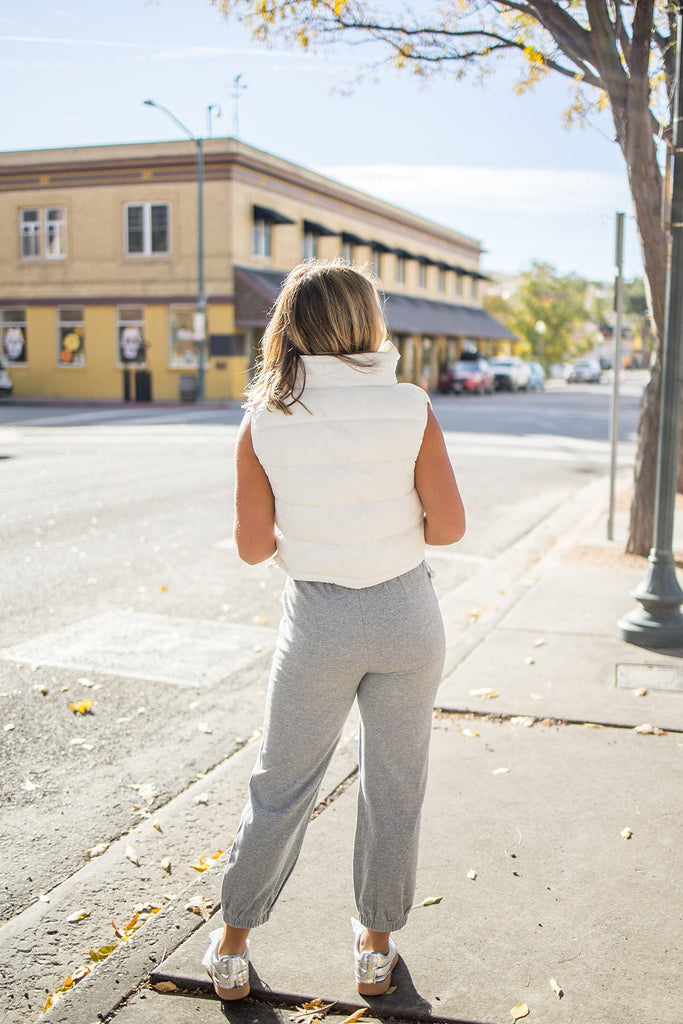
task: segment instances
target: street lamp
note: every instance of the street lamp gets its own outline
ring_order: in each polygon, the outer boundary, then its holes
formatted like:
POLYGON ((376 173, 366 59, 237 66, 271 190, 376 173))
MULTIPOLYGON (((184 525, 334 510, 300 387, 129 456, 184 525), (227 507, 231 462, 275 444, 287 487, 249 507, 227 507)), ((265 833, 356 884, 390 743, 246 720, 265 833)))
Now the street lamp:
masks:
MULTIPOLYGON (((195 135, 167 108, 151 99, 146 99, 142 103, 160 110, 174 122, 197 147, 197 294, 197 313, 195 317, 194 334, 198 350, 197 397, 200 402, 205 399, 205 353, 206 331, 206 300, 204 278, 204 217, 203 204, 204 182, 204 164, 203 139, 195 135)), ((208 107, 209 117, 211 110, 216 108, 214 104, 208 107)))
POLYGON ((672 200, 671 209, 671 246, 667 269, 665 318, 661 381, 659 438, 657 460, 654 539, 649 558, 650 568, 644 579, 632 594, 641 605, 619 621, 617 630, 624 640, 644 647, 665 648, 683 647, 683 615, 679 607, 683 602, 683 591, 678 584, 672 547, 675 503, 677 484, 681 386, 681 336, 683 329, 683 129, 681 122, 683 106, 683 0, 677 0, 676 78, 674 96, 672 200))

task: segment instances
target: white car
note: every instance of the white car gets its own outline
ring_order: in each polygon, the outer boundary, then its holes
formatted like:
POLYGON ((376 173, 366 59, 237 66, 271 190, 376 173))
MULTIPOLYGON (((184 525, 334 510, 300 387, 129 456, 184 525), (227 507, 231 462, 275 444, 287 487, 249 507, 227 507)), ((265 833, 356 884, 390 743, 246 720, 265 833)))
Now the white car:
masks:
POLYGON ((495 357, 489 360, 489 365, 494 377, 495 390, 506 390, 515 391, 528 389, 531 371, 529 365, 516 356, 505 356, 503 357, 495 357))
POLYGON ((565 373, 567 383, 600 383, 602 371, 598 360, 591 358, 582 358, 574 361, 565 373))

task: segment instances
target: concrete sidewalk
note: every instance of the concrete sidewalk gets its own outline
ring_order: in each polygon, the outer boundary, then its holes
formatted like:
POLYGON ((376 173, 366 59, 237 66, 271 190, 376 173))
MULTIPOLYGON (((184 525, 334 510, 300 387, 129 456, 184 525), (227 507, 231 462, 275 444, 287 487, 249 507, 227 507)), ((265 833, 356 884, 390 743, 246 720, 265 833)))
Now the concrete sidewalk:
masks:
MULTIPOLYGON (((370 1006, 365 1017, 503 1024, 516 1004, 528 1004, 530 1021, 571 1024, 681 1024, 681 808, 683 747, 683 651, 651 653, 616 639, 616 620, 635 605, 628 592, 643 578, 646 562, 623 555, 626 498, 617 519, 617 543, 605 542, 605 518, 588 490, 575 508, 562 510, 562 528, 524 561, 518 551, 498 567, 499 580, 475 580, 443 601, 449 633, 449 670, 438 693, 416 897, 409 923, 396 937, 401 956, 391 995, 366 1001, 356 994, 352 978, 349 917, 354 911, 350 873, 356 790, 355 774, 349 775, 311 825, 299 863, 268 925, 252 933, 252 998, 239 1004, 219 1004, 200 963, 214 920, 191 931, 184 908, 167 908, 110 958, 44 1017, 46 1021, 89 1024, 106 1014, 127 991, 123 957, 129 957, 141 985, 114 1013, 117 1024, 214 1020, 268 1024, 291 1021, 294 1006, 316 997, 334 1005, 327 1018, 332 1023, 360 1006, 370 1006), (151 985, 169 981, 177 988, 165 996, 143 984, 151 969, 151 985), (634 730, 645 723, 656 728, 644 734, 634 730), (420 906, 430 896, 441 902, 420 906)), ((201 877, 192 898, 216 899, 220 866, 201 877)))

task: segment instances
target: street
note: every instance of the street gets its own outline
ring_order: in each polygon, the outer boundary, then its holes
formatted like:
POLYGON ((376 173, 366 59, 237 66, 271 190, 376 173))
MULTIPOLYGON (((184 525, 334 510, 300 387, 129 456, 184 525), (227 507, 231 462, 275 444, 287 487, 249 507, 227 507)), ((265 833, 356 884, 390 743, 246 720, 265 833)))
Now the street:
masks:
MULTIPOLYGON (((258 731, 283 581, 276 569, 242 566, 231 542, 233 446, 242 410, 193 407, 66 407, 8 403, 0 407, 0 447, 2 554, 0 574, 0 701, 3 826, 0 841, 0 958, 31 937, 37 955, 6 973, 0 1003, 7 1024, 37 1017, 45 998, 85 956, 111 939, 110 918, 125 923, 139 904, 161 903, 194 875, 190 862, 228 845, 232 836, 221 834, 220 807, 200 801, 202 780, 258 731), (95 879, 97 859, 87 853, 127 836, 134 854, 142 826, 156 820, 172 870, 139 858, 138 871, 95 879), (90 865, 93 889, 80 893, 74 881, 90 865), (23 1004, 9 991, 27 993, 23 1004)), ((468 535, 455 547, 428 551, 442 598, 518 541, 591 479, 608 479, 609 384, 569 387, 558 382, 544 393, 432 397, 468 510, 468 535)), ((633 461, 643 374, 628 374, 621 393, 619 466, 633 461)))

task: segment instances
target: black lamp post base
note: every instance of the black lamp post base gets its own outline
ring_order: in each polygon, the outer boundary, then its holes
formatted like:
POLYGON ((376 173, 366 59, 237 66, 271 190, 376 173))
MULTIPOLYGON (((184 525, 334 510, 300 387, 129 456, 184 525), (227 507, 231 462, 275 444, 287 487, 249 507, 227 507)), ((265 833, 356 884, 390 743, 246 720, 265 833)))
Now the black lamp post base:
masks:
POLYGON ((644 608, 637 608, 617 622, 617 627, 620 638, 629 643, 646 648, 665 649, 672 649, 683 648, 683 615, 678 608, 667 611, 660 609, 653 615, 644 608))

